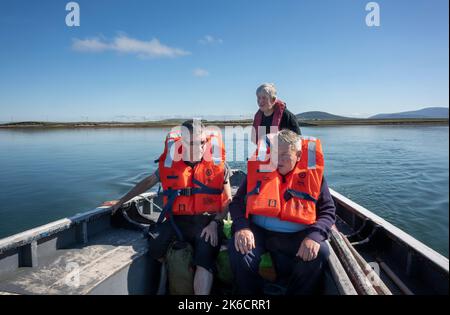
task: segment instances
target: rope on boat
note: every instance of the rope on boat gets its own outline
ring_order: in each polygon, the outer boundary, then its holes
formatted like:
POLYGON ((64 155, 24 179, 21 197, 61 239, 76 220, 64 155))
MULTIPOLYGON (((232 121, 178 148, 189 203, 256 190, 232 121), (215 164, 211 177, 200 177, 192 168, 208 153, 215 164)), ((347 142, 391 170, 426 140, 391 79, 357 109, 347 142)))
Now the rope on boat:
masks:
POLYGON ((355 236, 359 236, 359 235, 366 226, 367 224, 367 222, 372 221, 368 218, 365 218, 362 224, 361 225, 358 229, 358 230, 353 233, 349 234, 346 234, 345 237, 350 238, 355 236))
POLYGON ((360 241, 350 243, 352 246, 365 244, 370 242, 372 238, 375 234, 376 233, 380 226, 376 224, 375 224, 369 236, 368 236, 364 239, 360 241))

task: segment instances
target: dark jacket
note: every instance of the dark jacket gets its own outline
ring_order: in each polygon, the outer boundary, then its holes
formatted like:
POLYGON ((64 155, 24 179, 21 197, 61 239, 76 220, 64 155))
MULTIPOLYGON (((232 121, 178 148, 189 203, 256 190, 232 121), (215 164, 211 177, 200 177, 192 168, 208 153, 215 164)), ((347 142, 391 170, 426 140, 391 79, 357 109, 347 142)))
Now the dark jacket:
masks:
MULTIPOLYGON (((335 222, 335 206, 325 178, 322 179, 321 191, 316 206, 316 215, 317 221, 306 229, 306 236, 317 242, 322 242, 328 238, 329 231, 335 222)), ((233 221, 233 233, 242 229, 249 227, 249 220, 245 218, 246 208, 245 197, 247 193, 247 180, 245 179, 241 185, 229 206, 229 210, 233 221)))

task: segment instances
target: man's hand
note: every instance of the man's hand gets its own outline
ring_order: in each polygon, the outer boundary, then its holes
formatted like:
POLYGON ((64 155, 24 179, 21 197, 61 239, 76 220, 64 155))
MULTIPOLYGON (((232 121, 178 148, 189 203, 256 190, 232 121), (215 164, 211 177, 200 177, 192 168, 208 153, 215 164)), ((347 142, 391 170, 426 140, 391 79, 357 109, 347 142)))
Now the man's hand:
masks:
POLYGON ((245 228, 240 230, 235 233, 235 244, 234 244, 237 251, 244 255, 245 255, 253 249, 255 248, 255 242, 253 233, 249 228, 245 228))
POLYGON ((298 257, 305 261, 309 261, 314 260, 317 256, 320 248, 320 244, 313 240, 307 237, 305 237, 305 238, 302 242, 298 251, 296 255, 298 257))
POLYGON ((112 215, 120 208, 122 204, 118 201, 120 200, 114 200, 110 201, 107 201, 102 204, 102 206, 107 206, 111 207, 112 211, 112 215))
POLYGON ((218 242, 217 223, 218 222, 212 221, 202 230, 200 237, 205 237, 205 241, 208 242, 208 239, 213 247, 217 246, 218 242))

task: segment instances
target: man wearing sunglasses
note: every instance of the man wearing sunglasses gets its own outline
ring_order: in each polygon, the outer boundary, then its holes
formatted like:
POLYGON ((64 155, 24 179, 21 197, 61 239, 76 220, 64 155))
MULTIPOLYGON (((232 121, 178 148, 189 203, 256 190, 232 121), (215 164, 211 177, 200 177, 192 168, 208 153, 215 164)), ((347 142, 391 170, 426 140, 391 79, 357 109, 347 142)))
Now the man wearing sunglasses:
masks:
POLYGON ((225 161, 225 152, 220 132, 206 129, 199 120, 189 120, 182 124, 180 130, 171 131, 166 138, 164 151, 158 161, 159 167, 153 174, 145 178, 140 182, 116 203, 112 207, 113 213, 118 210, 123 203, 148 190, 159 182, 163 185, 164 207, 157 224, 153 226, 149 232, 150 254, 153 258, 162 261, 166 254, 170 245, 177 239, 182 243, 187 242, 194 248, 193 263, 195 270, 193 288, 194 293, 200 295, 210 294, 215 268, 215 260, 219 252, 223 231, 223 222, 228 210, 228 205, 231 200, 230 171, 225 161))

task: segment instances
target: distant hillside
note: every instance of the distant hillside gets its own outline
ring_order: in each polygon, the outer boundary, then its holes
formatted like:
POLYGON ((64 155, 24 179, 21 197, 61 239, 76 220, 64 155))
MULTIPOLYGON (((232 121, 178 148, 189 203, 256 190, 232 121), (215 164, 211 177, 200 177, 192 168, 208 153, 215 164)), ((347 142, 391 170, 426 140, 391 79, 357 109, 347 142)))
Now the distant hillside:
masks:
POLYGON ((371 119, 391 119, 414 118, 449 118, 449 108, 441 107, 430 107, 428 108, 424 108, 420 110, 395 113, 385 114, 377 114, 369 118, 371 119))
POLYGON ((353 119, 351 118, 345 117, 331 114, 326 112, 316 111, 311 111, 302 113, 296 115, 297 118, 301 120, 338 120, 353 119))

